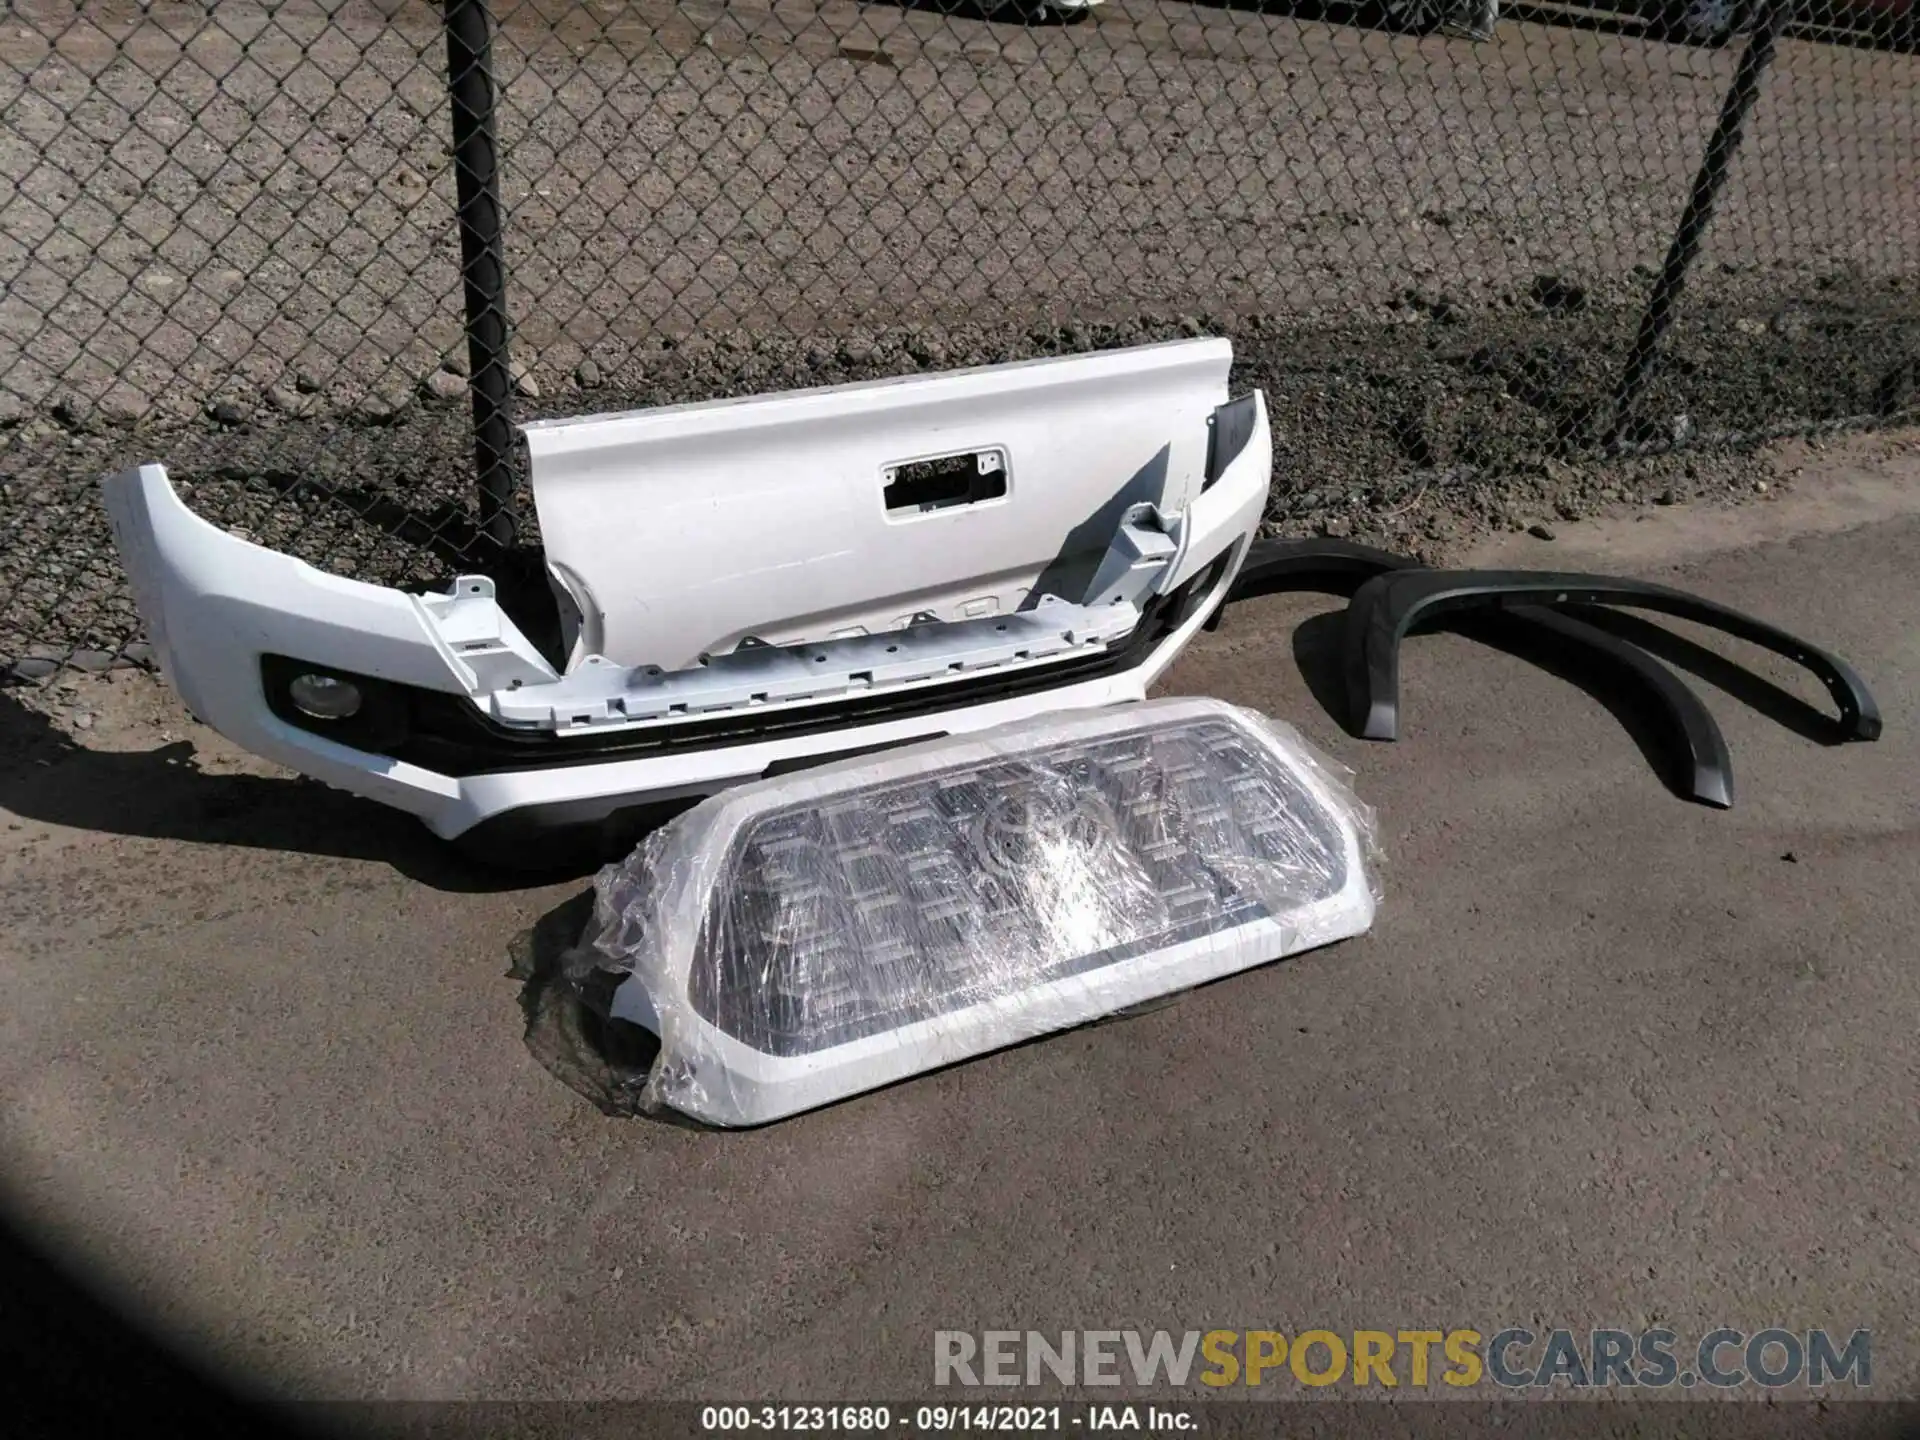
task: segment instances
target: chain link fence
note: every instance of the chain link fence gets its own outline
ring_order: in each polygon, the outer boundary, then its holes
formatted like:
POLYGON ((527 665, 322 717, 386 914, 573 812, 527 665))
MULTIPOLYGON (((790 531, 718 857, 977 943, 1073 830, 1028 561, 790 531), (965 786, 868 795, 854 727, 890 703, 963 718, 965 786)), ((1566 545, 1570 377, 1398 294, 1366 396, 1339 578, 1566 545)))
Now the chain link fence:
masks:
POLYGON ((29 677, 142 653, 95 489, 104 472, 159 459, 209 519, 341 574, 425 587, 464 567, 536 574, 537 535, 512 448, 513 421, 1089 349, 1211 331, 1235 338, 1240 382, 1267 388, 1277 428, 1273 524, 1432 545, 1466 529, 1579 513, 1634 491, 1711 483, 1714 463, 1771 436, 1910 419, 1920 350, 1920 85, 1913 0, 1650 0, 1627 10, 1392 0, 1374 6, 1133 0, 988 9, 954 0, 283 0, 12 0, 0 30, 0 665, 29 677))

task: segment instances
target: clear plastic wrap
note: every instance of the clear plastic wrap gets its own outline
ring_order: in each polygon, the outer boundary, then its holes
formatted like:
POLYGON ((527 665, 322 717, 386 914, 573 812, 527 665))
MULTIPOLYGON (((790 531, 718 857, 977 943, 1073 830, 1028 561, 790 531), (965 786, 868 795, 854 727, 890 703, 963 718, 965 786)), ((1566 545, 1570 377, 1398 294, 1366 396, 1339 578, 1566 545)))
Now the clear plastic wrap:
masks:
POLYGON ((609 1013, 657 1033, 661 1043, 643 1098, 715 1124, 757 1124, 1365 931, 1377 901, 1378 854, 1371 813, 1350 791, 1344 774, 1285 725, 1214 699, 1168 699, 1087 714, 1046 716, 974 735, 892 750, 730 789, 686 812, 596 879, 594 915, 570 965, 576 984, 616 977, 609 1013))

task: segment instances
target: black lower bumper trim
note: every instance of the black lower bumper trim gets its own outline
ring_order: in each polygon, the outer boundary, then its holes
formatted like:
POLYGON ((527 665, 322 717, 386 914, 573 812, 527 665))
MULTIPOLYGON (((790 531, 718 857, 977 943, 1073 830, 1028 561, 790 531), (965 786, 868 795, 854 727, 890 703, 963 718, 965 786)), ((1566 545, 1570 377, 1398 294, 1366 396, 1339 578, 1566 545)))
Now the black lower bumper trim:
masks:
POLYGON ((1177 590, 1150 599, 1130 635, 1118 643, 1092 654, 1006 671, 983 672, 913 689, 856 696, 815 705, 762 707, 659 725, 572 736, 502 725, 476 708, 467 696, 402 686, 275 655, 262 656, 261 676, 268 706, 283 720, 336 742, 453 778, 548 769, 732 747, 814 734, 845 733, 856 749, 861 728, 1038 693, 1122 673, 1141 665, 1219 585, 1227 556, 1177 590), (361 712, 345 721, 313 719, 290 704, 286 687, 295 675, 316 670, 353 683, 365 697, 361 712))

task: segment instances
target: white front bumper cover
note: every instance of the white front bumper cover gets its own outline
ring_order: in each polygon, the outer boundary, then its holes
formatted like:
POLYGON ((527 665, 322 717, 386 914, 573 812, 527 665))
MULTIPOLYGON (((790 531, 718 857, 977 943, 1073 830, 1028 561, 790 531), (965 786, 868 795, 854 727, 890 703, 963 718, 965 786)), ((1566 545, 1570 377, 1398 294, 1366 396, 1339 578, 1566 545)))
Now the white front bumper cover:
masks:
POLYGON ((486 577, 462 576, 445 595, 416 595, 328 574, 283 554, 237 538, 190 512, 159 465, 145 465, 104 481, 106 507, 161 669, 196 717, 245 749, 327 783, 416 815, 434 832, 512 865, 544 865, 553 833, 599 832, 603 850, 695 800, 739 783, 857 752, 974 731, 1043 713, 1139 701, 1223 599, 1253 536, 1267 497, 1271 453, 1263 400, 1252 396, 1257 419, 1234 458, 1177 514, 1136 506, 1108 553, 1105 575, 1144 541, 1161 553, 1132 557, 1132 596, 1110 609, 1051 600, 1016 614, 735 652, 672 676, 587 655, 561 675, 499 607, 486 577), (287 682, 306 673, 346 677, 364 692, 362 711, 345 722, 306 718, 288 701, 287 682), (1011 624, 1036 642, 1013 650, 980 632, 1011 624), (915 653, 890 676, 883 650, 909 634, 915 653), (790 680, 802 660, 833 681, 810 685, 790 680))

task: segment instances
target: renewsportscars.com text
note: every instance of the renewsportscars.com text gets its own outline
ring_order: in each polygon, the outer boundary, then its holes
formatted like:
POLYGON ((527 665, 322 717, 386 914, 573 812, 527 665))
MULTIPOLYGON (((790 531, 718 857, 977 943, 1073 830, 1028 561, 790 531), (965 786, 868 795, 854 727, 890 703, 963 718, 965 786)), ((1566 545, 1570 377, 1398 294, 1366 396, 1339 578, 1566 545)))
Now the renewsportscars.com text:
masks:
POLYGON ((1533 1330, 1514 1326, 1486 1333, 1476 1329, 1311 1330, 1071 1331, 935 1331, 933 1380, 937 1386, 1002 1387, 1050 1385, 1155 1387, 1296 1385, 1423 1389, 1431 1386, 1517 1389, 1811 1387, 1871 1385, 1871 1332, 1853 1331, 1715 1328, 1691 1341, 1668 1329, 1533 1330))

